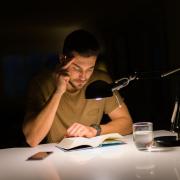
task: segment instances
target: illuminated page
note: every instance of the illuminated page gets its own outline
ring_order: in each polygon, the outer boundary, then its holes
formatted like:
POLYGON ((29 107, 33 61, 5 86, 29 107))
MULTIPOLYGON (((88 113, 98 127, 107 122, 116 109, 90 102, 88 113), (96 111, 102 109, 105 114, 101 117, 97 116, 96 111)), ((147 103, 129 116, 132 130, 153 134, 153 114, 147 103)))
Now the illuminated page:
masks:
POLYGON ((102 145, 103 144, 112 144, 116 142, 122 142, 123 137, 120 134, 116 133, 109 133, 111 134, 102 135, 90 138, 80 137, 64 138, 58 145, 57 143, 57 147, 68 150, 68 149, 72 149, 78 147, 83 147, 87 146, 92 147, 97 147, 102 145))

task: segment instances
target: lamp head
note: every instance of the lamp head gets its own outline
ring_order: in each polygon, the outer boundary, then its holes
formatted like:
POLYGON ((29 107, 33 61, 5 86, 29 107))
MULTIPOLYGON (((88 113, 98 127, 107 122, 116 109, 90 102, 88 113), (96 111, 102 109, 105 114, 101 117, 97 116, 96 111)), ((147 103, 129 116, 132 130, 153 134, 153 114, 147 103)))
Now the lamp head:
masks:
POLYGON ((136 76, 131 76, 128 78, 122 78, 110 84, 105 81, 102 80, 98 80, 91 83, 87 86, 85 93, 85 98, 88 99, 94 99, 98 100, 102 98, 109 97, 113 96, 113 92, 117 90, 119 90, 124 87, 128 85, 130 81, 135 80, 136 78, 136 76))
POLYGON ((113 95, 112 90, 111 84, 108 84, 107 82, 100 80, 96 80, 98 81, 95 81, 88 85, 86 89, 85 94, 86 99, 96 99, 96 100, 107 97, 111 97, 113 95))

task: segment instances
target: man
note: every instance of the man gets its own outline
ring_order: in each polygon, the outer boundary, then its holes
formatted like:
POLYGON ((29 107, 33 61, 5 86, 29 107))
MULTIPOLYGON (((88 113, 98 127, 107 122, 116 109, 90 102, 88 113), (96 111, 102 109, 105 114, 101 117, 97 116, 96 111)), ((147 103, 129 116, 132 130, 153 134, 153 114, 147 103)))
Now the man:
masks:
POLYGON ((23 130, 27 143, 31 146, 35 146, 42 142, 46 138, 47 142, 59 142, 64 136, 69 137, 93 137, 102 134, 117 132, 123 135, 128 134, 132 132, 132 121, 130 115, 126 106, 119 94, 116 91, 116 96, 105 98, 99 101, 85 99, 85 90, 88 84, 96 80, 103 80, 111 83, 111 80, 105 72, 94 70, 96 61, 99 53, 99 46, 97 41, 93 35, 84 30, 76 30, 68 35, 64 42, 63 54, 60 58, 60 62, 55 71, 51 72, 51 71, 37 77, 36 78, 31 86, 29 96, 28 98, 27 111, 23 125, 23 130), (102 125, 99 124, 104 113, 108 114, 111 120, 109 123, 102 125))

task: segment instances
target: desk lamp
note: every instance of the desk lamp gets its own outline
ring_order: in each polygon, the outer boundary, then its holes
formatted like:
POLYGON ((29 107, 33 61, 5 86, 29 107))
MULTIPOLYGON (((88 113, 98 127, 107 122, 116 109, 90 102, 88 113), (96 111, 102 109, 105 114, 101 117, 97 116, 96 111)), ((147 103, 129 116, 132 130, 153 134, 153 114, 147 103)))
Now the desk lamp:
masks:
MULTIPOLYGON (((131 81, 135 80, 148 79, 157 79, 164 78, 175 73, 178 73, 180 70, 180 68, 178 68, 165 73, 155 72, 136 72, 128 77, 119 79, 114 82, 110 84, 104 81, 100 80, 95 81, 88 85, 86 89, 85 95, 86 99, 94 99, 99 100, 106 97, 110 97, 112 96, 114 91, 119 90, 123 88, 128 85, 131 81)), ((177 133, 177 136, 163 136, 154 138, 157 143, 162 146, 180 146, 180 105, 179 98, 180 97, 176 98, 175 105, 173 113, 171 120, 171 131, 177 133)))

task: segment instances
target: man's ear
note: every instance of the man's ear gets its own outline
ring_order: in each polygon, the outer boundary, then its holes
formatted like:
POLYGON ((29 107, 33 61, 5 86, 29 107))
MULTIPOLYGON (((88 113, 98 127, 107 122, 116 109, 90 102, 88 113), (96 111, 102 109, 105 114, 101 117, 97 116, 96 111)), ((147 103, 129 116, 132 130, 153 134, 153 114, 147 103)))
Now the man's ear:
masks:
POLYGON ((61 56, 59 53, 58 58, 59 56, 59 62, 61 66, 65 66, 63 65, 67 64, 68 60, 66 55, 61 54, 61 56))
POLYGON ((67 59, 67 56, 62 54, 58 54, 59 60, 61 63, 62 61, 67 59))

